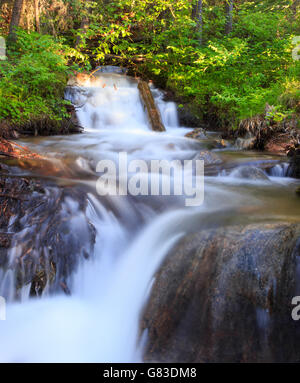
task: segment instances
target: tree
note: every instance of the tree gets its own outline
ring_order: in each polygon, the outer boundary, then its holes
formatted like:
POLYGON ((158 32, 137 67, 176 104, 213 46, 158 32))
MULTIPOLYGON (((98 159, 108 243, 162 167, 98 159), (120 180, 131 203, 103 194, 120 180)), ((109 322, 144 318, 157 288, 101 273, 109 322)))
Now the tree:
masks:
POLYGON ((90 16, 92 12, 92 7, 90 3, 91 2, 85 2, 82 11, 82 17, 80 27, 80 33, 77 37, 75 47, 77 48, 82 44, 84 40, 84 36, 86 33, 89 27, 90 23, 90 16))
POLYGON ((297 13, 297 8, 299 7, 300 1, 300 0, 293 0, 292 4, 292 8, 291 6, 293 15, 296 19, 297 13))
POLYGON ((197 21, 197 30, 199 34, 199 44, 202 45, 203 41, 203 0, 197 0, 193 5, 192 14, 193 18, 197 21))
POLYGON ((225 34, 228 34, 232 32, 233 26, 233 5, 234 1, 232 0, 226 0, 225 9, 226 7, 226 21, 225 30, 225 34))
POLYGON ((34 0, 35 19, 35 23, 37 32, 41 33, 40 32, 40 17, 39 12, 40 14, 39 9, 39 0, 34 0))
POLYGON ((15 30, 19 25, 21 17, 23 6, 23 0, 15 0, 13 6, 12 13, 9 30, 9 38, 10 40, 14 40, 15 38, 15 30))

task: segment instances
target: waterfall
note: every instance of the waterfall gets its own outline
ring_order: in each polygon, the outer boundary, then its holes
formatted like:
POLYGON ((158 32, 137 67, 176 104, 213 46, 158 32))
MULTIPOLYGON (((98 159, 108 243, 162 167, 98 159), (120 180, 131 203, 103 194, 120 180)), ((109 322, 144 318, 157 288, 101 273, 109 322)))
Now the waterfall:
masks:
MULTIPOLYGON (((102 158, 117 160, 119 151, 126 151, 130 159, 185 159, 194 156, 198 148, 197 143, 182 137, 187 131, 178 127, 176 105, 170 102, 165 103, 160 92, 153 89, 153 93, 167 129, 164 133, 156 134, 149 129, 145 112, 140 101, 136 81, 117 73, 101 73, 97 80, 82 87, 66 89, 66 97, 76 105, 78 118, 85 131, 82 135, 46 138, 36 144, 32 143, 32 147, 54 157, 61 153, 74 161, 74 169, 79 168, 91 179, 81 180, 79 175, 77 182, 89 186, 87 216, 97 231, 95 249, 89 260, 81 261, 76 273, 70 279, 71 295, 56 294, 50 295, 46 287, 42 297, 29 299, 29 285, 24 286, 19 294, 19 302, 13 302, 13 296, 8 300, 6 314, 7 319, 0 324, 0 362, 125 362, 142 361, 142 348, 139 342, 139 319, 156 271, 170 249, 185 231, 186 223, 182 224, 191 216, 191 211, 181 209, 181 203, 174 211, 168 211, 168 207, 178 203, 176 198, 170 204, 158 197, 149 197, 147 201, 128 197, 98 198, 95 186, 95 164, 102 158)), ((7 272, 0 271, 0 290, 7 298, 14 290, 13 285, 15 278, 10 268, 7 272)), ((69 229, 80 233, 81 219, 73 219, 69 229)))
POLYGON ((289 165, 289 163, 280 163, 271 168, 269 172, 271 176, 276 177, 287 177, 287 173, 289 165))
MULTIPOLYGON (((26 141, 26 145, 36 152, 60 162, 69 170, 73 177, 54 176, 51 180, 55 185, 47 189, 46 198, 55 200, 59 190, 73 188, 81 193, 80 198, 86 202, 84 214, 78 207, 78 202, 69 195, 64 199, 59 213, 65 226, 62 235, 65 244, 85 235, 83 215, 95 229, 95 245, 86 258, 81 247, 77 268, 66 280, 70 295, 54 290, 47 283, 40 297, 30 298, 30 283, 25 284, 16 292, 14 268, 0 269, 0 295, 7 297, 6 320, 0 322, 0 362, 143 362, 143 352, 147 339, 147 331, 140 337, 140 318, 150 293, 157 271, 172 248, 186 232, 194 232, 200 229, 260 221, 269 217, 296 216, 300 206, 295 204, 293 191, 287 190, 286 184, 273 181, 286 174, 286 165, 277 165, 271 170, 269 178, 264 172, 266 159, 257 154, 246 154, 238 151, 218 152, 211 155, 203 141, 184 137, 190 130, 179 126, 176 104, 165 100, 162 92, 152 86, 153 95, 167 130, 159 133, 150 130, 145 112, 141 104, 136 80, 119 73, 103 71, 95 79, 91 79, 79 87, 71 87, 66 90, 66 98, 72 101, 77 111, 77 116, 84 129, 84 133, 70 136, 32 138, 26 141), (187 208, 181 195, 166 196, 156 195, 129 195, 101 196, 97 194, 97 163, 102 160, 112 160, 118 168, 119 152, 126 152, 128 161, 142 159, 148 162, 152 160, 188 160, 196 157, 201 151, 208 163, 208 173, 205 178, 205 203, 199 207, 187 208)), ((25 234, 30 244, 31 234, 37 233, 34 249, 48 254, 39 237, 41 228, 33 212, 30 221, 25 217, 12 216, 9 226, 18 225, 18 233, 14 237, 14 246, 9 250, 10 262, 17 261, 22 255, 25 234)), ((262 325, 266 320, 264 313, 257 310, 257 319, 262 325)), ((71 260, 74 255, 70 250, 64 257, 71 260)), ((117 182, 124 175, 118 173, 117 182)))

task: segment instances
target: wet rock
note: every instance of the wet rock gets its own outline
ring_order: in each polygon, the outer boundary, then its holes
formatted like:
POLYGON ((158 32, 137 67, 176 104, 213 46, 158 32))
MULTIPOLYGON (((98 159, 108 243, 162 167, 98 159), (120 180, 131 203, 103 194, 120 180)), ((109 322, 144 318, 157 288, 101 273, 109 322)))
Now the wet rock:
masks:
POLYGON ((9 123, 5 121, 1 121, 0 124, 0 138, 9 139, 17 139, 19 138, 19 134, 9 123))
POLYGON ((30 295, 40 295, 48 284, 49 292, 61 291, 62 284, 66 285, 71 275, 75 272, 80 261, 93 252, 95 236, 94 228, 85 215, 86 204, 85 191, 77 188, 67 187, 61 188, 49 182, 6 174, 5 176, 0 174, 0 267, 4 274, 12 270, 14 278, 15 291, 11 293, 14 299, 18 298, 20 289, 24 286, 30 284, 30 295))
POLYGON ((253 180, 269 180, 268 176, 265 174, 263 170, 254 166, 242 166, 235 169, 230 173, 231 178, 232 177, 239 178, 243 178, 253 180))
POLYGON ((212 165, 217 165, 222 163, 223 162, 221 158, 215 153, 210 151, 200 151, 194 158, 194 160, 203 160, 205 166, 212 165))
POLYGON ((73 87, 75 86, 79 86, 79 83, 76 76, 72 76, 68 79, 67 84, 67 86, 73 87))
POLYGON ((216 149, 223 149, 230 146, 230 144, 227 140, 221 139, 217 139, 213 141, 213 144, 216 149))
POLYGON ((197 128, 192 131, 186 134, 185 137, 194 139, 198 139, 202 140, 203 139, 207 139, 207 137, 204 129, 200 128, 197 128))
POLYGON ((291 157, 289 166, 287 172, 287 176, 289 177, 296 178, 300 178, 300 148, 297 148, 290 152, 290 157, 291 157))
POLYGON ((244 150, 251 150, 255 148, 256 144, 256 138, 252 136, 247 136, 244 138, 240 138, 242 137, 237 138, 235 142, 235 146, 239 149, 244 150))
POLYGON ((278 154, 286 154, 290 148, 298 142, 300 137, 299 131, 297 128, 297 118, 287 119, 277 123, 271 116, 272 107, 267 104, 266 109, 264 114, 255 116, 241 121, 238 128, 234 133, 236 140, 236 146, 244 150, 250 150, 254 149, 263 150, 278 154))
POLYGON ((292 143, 293 145, 293 140, 291 140, 290 134, 286 133, 280 133, 276 135, 267 140, 264 146, 264 150, 271 153, 280 154, 286 154, 289 150, 289 149, 292 143))
POLYGON ((236 226, 207 230, 188 235, 170 252, 156 276, 149 301, 145 309, 142 321, 142 329, 148 329, 148 342, 144 356, 144 361, 180 362, 291 362, 300 360, 300 333, 299 324, 291 319, 291 301, 293 296, 300 295, 296 289, 296 259, 300 254, 300 224, 274 223, 272 224, 252 224, 244 227, 236 226))

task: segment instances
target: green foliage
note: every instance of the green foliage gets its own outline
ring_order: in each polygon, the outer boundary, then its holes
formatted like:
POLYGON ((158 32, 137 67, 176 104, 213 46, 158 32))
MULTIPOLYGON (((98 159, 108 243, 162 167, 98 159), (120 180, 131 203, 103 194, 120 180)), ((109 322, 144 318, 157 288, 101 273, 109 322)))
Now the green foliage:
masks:
POLYGON ((299 112, 300 62, 292 59, 293 37, 300 34, 300 14, 295 7, 295 0, 236 0, 233 17, 233 31, 225 36, 225 0, 203 0, 203 30, 201 34, 193 11, 198 0, 87 0, 64 0, 58 10, 50 7, 41 16, 41 27, 60 37, 54 37, 19 30, 17 42, 9 51, 9 63, 2 62, 0 85, 0 118, 10 118, 14 120, 26 119, 33 115, 47 113, 55 118, 61 118, 64 108, 61 100, 70 64, 77 70, 91 70, 95 65, 114 64, 128 66, 135 74, 154 79, 159 86, 167 87, 177 95, 182 104, 187 103, 202 117, 217 119, 220 125, 236 125, 241 120, 263 112, 267 103, 273 106, 274 115, 269 117, 278 121, 299 112), (60 16, 65 8, 66 12, 64 19, 60 16), (200 35, 204 38, 200 47, 200 35))
POLYGON ((298 94, 292 86, 299 86, 299 62, 292 60, 292 38, 297 29, 297 21, 292 13, 290 0, 280 1, 274 0, 238 2, 238 12, 234 16, 234 30, 228 37, 224 33, 225 18, 223 1, 204 1, 203 13, 204 27, 203 31, 204 45, 199 47, 196 21, 192 19, 192 6, 196 1, 178 0, 147 0, 143 1, 121 0, 107 2, 94 2, 93 15, 89 28, 84 33, 83 51, 91 53, 98 63, 103 64, 108 60, 131 65, 138 75, 147 73, 161 85, 166 86, 180 96, 184 102, 190 103, 200 116, 216 115, 222 125, 237 124, 239 120, 264 112, 266 103, 273 105, 277 113, 274 119, 289 115, 297 110, 298 94), (136 65, 136 60, 140 59, 141 65, 136 65))
POLYGON ((8 52, 9 60, 0 64, 0 119, 6 119, 15 122, 20 123, 40 116, 47 115, 52 119, 61 120, 65 115, 65 110, 63 98, 63 94, 69 69, 67 65, 67 58, 64 52, 64 47, 50 36, 46 35, 41 35, 35 32, 29 33, 18 29, 17 34, 17 39, 8 52))

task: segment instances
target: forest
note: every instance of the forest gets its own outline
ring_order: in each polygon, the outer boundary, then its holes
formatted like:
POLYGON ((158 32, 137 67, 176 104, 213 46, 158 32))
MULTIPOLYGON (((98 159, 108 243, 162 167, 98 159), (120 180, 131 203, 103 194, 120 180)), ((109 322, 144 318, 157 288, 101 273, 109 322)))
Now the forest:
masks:
POLYGON ((66 115, 66 105, 62 95, 69 75, 76 73, 92 71, 98 66, 109 64, 123 66, 129 69, 132 75, 153 80, 156 85, 169 91, 180 107, 187 105, 191 113, 200 121, 211 123, 220 128, 236 128, 241 121, 263 113, 267 103, 273 107, 267 118, 279 122, 294 118, 299 112, 300 66, 298 53, 300 29, 299 0, 231 1, 205 0, 201 1, 185 0, 147 0, 143 1, 127 0, 109 1, 51 0, 1 0, 0 34, 7 39, 7 60, 0 63, 0 123, 21 125, 29 121, 37 120, 46 115, 52 120, 61 121, 66 115))

